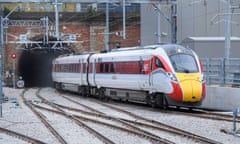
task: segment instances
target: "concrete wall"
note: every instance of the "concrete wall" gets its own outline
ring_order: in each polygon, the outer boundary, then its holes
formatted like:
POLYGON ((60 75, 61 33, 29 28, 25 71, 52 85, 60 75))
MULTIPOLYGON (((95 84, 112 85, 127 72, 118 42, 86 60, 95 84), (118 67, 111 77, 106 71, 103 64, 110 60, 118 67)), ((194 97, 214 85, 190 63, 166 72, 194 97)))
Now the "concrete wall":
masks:
POLYGON ((240 107, 240 88, 223 87, 217 86, 207 86, 207 93, 206 97, 203 102, 201 107, 204 108, 221 110, 232 111, 238 107, 240 107))

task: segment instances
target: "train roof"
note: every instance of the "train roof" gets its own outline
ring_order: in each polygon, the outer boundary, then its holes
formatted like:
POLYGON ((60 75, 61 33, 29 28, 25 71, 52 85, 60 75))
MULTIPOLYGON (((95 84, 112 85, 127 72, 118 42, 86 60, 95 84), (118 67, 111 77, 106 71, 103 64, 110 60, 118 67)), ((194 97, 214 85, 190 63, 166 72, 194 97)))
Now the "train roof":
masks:
POLYGON ((86 62, 86 58, 90 55, 94 53, 73 53, 71 54, 67 54, 58 56, 58 57, 53 60, 54 63, 60 63, 58 62, 63 63, 70 63, 78 61, 83 58, 83 62, 86 62))
POLYGON ((120 48, 114 49, 110 52, 117 52, 132 51, 151 50, 162 49, 168 54, 166 55, 171 55, 182 52, 183 53, 189 54, 193 54, 193 50, 189 48, 187 48, 177 44, 157 44, 159 45, 155 45, 141 46, 134 47, 124 48, 120 48))
POLYGON ((60 55, 56 58, 71 56, 75 56, 84 55, 94 54, 91 52, 84 52, 80 53, 73 53, 60 55))
POLYGON ((128 47, 124 48, 116 48, 111 50, 111 52, 127 51, 136 50, 152 49, 155 49, 160 47, 161 46, 163 45, 149 45, 147 46, 140 46, 132 47, 126 48, 128 47))
POLYGON ((103 57, 108 59, 112 59, 121 56, 131 56, 132 58, 136 56, 137 57, 141 56, 141 57, 145 58, 149 57, 149 56, 157 53, 162 55, 169 56, 180 53, 183 53, 193 55, 194 53, 190 48, 186 48, 180 45, 174 44, 159 44, 155 45, 141 46, 134 47, 118 48, 106 53, 90 53, 88 52, 73 54, 62 55, 55 59, 57 61, 62 61, 69 62, 78 60, 81 58, 85 58, 93 54, 93 57, 103 57))

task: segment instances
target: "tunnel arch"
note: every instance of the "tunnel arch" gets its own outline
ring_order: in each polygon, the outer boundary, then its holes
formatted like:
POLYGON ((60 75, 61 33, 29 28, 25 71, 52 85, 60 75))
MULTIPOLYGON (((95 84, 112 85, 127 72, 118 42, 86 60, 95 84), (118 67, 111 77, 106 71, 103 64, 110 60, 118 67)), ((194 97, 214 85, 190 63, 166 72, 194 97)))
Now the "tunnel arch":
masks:
MULTIPOLYGON (((38 45, 33 45, 29 48, 24 48, 20 56, 18 64, 18 76, 23 78, 23 79, 25 83, 25 87, 43 87, 52 86, 52 79, 51 75, 52 65, 52 60, 60 55, 65 54, 71 53, 75 52, 70 48, 67 48, 51 49, 52 45, 53 44, 49 45, 42 45, 40 49, 38 45)), ((35 41, 39 41, 39 39, 35 39, 35 41)))

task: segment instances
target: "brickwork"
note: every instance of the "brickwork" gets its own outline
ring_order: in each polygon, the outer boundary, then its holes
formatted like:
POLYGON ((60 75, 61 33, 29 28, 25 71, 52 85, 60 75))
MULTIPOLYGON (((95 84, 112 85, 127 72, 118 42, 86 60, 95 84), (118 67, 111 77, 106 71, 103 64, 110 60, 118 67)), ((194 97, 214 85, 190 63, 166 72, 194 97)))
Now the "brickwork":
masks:
MULTIPOLYGON (((11 62, 12 63, 11 55, 12 53, 16 53, 17 54, 16 61, 18 60, 22 50, 20 48, 22 47, 17 47, 17 44, 6 44, 8 45, 4 45, 4 51, 5 67, 10 67, 12 66, 11 62)), ((8 40, 9 42, 18 41, 19 35, 22 34, 26 34, 28 31, 29 30, 25 27, 9 27, 8 31, 7 29, 8 36, 8 40)))
POLYGON ((89 41, 90 37, 89 32, 90 34, 90 28, 89 26, 76 23, 67 23, 65 24, 61 24, 60 27, 59 31, 67 34, 74 34, 78 35, 77 39, 78 43, 74 44, 73 43, 74 47, 73 49, 77 52, 89 51, 90 44, 89 41))
MULTIPOLYGON (((72 49, 76 52, 99 52, 105 50, 105 27, 102 23, 98 25, 95 23, 92 25, 84 23, 70 22, 68 23, 60 24, 59 28, 60 32, 62 32, 68 34, 76 34, 78 35, 77 40, 80 42, 72 44, 73 48, 72 49)), ((135 25, 131 25, 126 27, 126 39, 123 39, 123 38, 119 32, 123 30, 121 25, 114 26, 116 27, 110 29, 111 34, 110 35, 110 40, 109 45, 110 49, 115 48, 118 44, 122 47, 126 47, 135 46, 140 44, 140 25, 136 24, 135 25)), ((10 44, 4 45, 4 64, 5 70, 11 71, 12 67, 12 61, 11 56, 12 52, 17 54, 16 63, 16 71, 18 68, 18 61, 21 56, 22 51, 25 46, 26 45, 22 45, 9 43, 10 44)), ((43 30, 35 29, 37 28, 21 27, 9 27, 7 31, 8 31, 8 41, 17 41, 20 34, 28 34, 28 38, 34 41, 34 37, 39 39, 39 34, 43 30)))
POLYGON ((119 47, 127 47, 136 46, 140 45, 140 26, 138 23, 137 25, 133 25, 129 26, 126 27, 126 39, 123 39, 122 35, 123 35, 122 33, 121 34, 123 27, 120 25, 114 30, 112 31, 118 32, 110 35, 110 48, 116 48, 118 44, 119 45, 121 46, 119 47), (121 31, 121 32, 119 33, 118 33, 119 31, 121 31))
POLYGON ((100 51, 104 49, 105 47, 105 27, 103 26, 90 26, 90 34, 89 32, 90 38, 90 42, 89 40, 90 45, 89 50, 94 52, 95 51, 100 51))

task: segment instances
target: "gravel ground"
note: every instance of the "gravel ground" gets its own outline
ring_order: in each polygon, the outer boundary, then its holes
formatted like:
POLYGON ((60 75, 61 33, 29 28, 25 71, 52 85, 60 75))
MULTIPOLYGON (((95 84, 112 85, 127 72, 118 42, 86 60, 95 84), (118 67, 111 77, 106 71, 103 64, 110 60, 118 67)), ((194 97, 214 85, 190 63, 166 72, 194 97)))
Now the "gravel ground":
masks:
MULTIPOLYGON (((117 104, 114 106, 128 110, 138 115, 144 116, 149 118, 155 120, 184 129, 193 133, 203 136, 205 136, 211 139, 216 140, 225 144, 240 144, 240 137, 238 137, 220 132, 221 129, 231 130, 233 126, 231 122, 226 122, 197 118, 181 115, 176 115, 158 112, 157 110, 153 110, 150 108, 146 108, 138 106, 127 104, 120 103, 122 104, 117 104)), ((50 144, 54 144, 58 142, 54 136, 48 131, 42 123, 31 111, 22 101, 20 94, 23 91, 20 89, 15 89, 4 87, 3 89, 4 93, 10 100, 2 104, 2 109, 3 115, 0 119, 0 127, 1 127, 27 135, 50 144)), ((68 143, 73 144, 100 144, 103 143, 93 136, 88 134, 85 129, 83 129, 71 121, 68 120, 61 116, 56 116, 52 113, 41 111, 42 114, 47 117, 47 119, 52 125, 55 128, 62 134, 68 143), (81 141, 78 140, 81 138, 81 141)), ((107 127, 99 127, 98 125, 90 123, 85 124, 90 125, 97 130, 107 135, 111 140, 116 141, 120 144, 131 144, 135 143, 142 144, 147 144, 150 142, 144 139, 135 136, 131 136, 127 134, 121 133, 107 127)), ((67 101, 62 98, 57 96, 54 89, 50 88, 45 88, 39 93, 42 95, 50 95, 46 98, 58 103, 76 108, 80 108, 80 106, 67 101), (60 103, 64 101, 64 104, 60 103)), ((155 131, 151 130, 158 135, 167 139, 169 139, 179 144, 186 143, 197 143, 185 138, 179 138, 173 135, 155 131)), ((0 132, 0 144, 26 144, 27 142, 23 141, 0 132)), ((27 99, 31 99, 36 101, 40 101, 35 95, 36 89, 31 89, 25 94, 27 99)), ((119 116, 121 115, 117 113, 112 110, 107 109, 102 106, 96 104, 95 106, 97 110, 108 112, 110 115, 119 116)), ((83 98, 75 98, 92 107, 92 103, 83 98)), ((238 130, 240 127, 240 123, 237 126, 238 130)))

